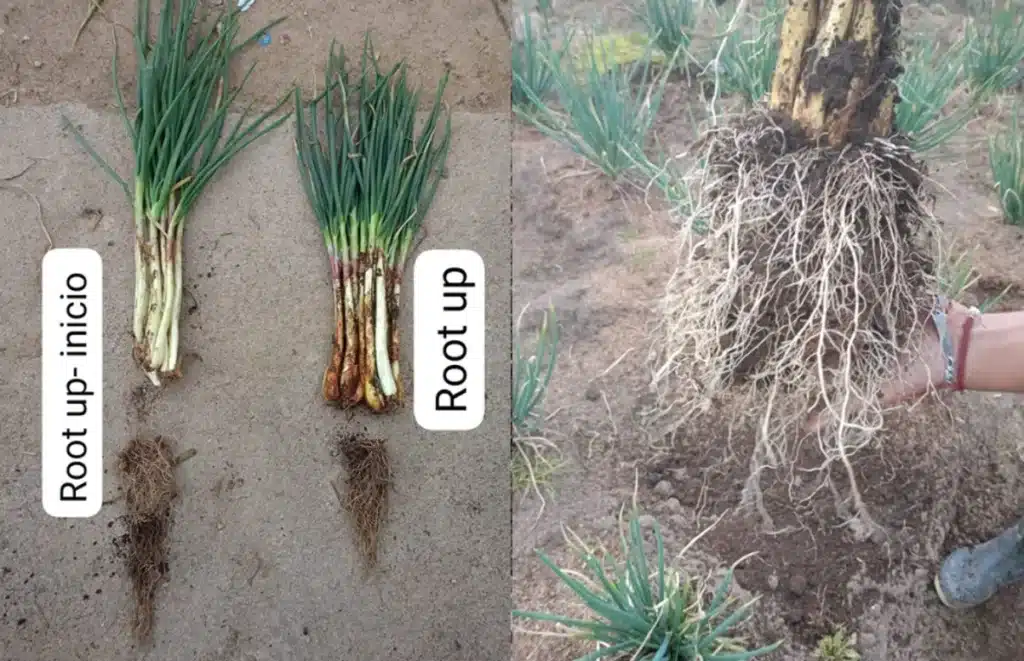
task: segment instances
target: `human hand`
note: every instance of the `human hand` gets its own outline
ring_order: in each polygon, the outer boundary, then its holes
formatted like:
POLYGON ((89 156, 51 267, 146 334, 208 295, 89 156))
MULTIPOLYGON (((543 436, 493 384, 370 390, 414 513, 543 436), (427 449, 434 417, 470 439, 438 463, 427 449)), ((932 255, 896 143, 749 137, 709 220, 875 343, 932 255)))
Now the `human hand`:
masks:
MULTIPOLYGON (((947 358, 944 354, 938 332, 934 324, 934 320, 930 317, 924 328, 925 336, 920 346, 921 350, 920 356, 909 365, 905 365, 895 378, 882 388, 881 399, 882 406, 891 406, 918 398, 932 388, 939 389, 951 388, 953 384, 946 381, 946 362, 947 358)), ((977 311, 950 300, 946 312, 946 327, 954 360, 957 357, 966 320, 977 311)))
MULTIPOLYGON (((946 359, 943 352, 938 332, 935 327, 933 317, 929 318, 922 328, 924 336, 921 340, 919 355, 910 358, 887 383, 882 386, 880 394, 880 404, 885 408, 916 399, 932 389, 944 389, 952 386, 945 379, 946 359)), ((949 301, 946 313, 946 325, 954 355, 958 348, 965 320, 971 315, 971 310, 965 306, 954 301, 949 301)), ((825 420, 822 414, 811 414, 806 425, 809 432, 820 428, 825 420)))

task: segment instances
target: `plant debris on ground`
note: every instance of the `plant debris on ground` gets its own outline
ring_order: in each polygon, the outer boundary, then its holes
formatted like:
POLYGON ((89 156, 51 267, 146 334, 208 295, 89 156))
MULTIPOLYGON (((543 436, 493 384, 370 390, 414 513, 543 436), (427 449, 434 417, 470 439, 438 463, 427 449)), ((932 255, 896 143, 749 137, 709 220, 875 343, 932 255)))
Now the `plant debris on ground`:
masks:
POLYGON ((178 492, 174 474, 175 463, 169 443, 160 436, 153 439, 134 438, 119 455, 117 469, 121 479, 126 507, 124 518, 128 531, 120 541, 120 548, 132 583, 135 608, 132 629, 135 636, 142 643, 150 642, 154 620, 154 608, 157 590, 167 574, 167 536, 172 517, 172 504, 178 492))
POLYGON ((368 438, 360 434, 343 433, 337 440, 337 450, 342 459, 347 475, 345 491, 339 490, 338 495, 356 530, 360 550, 369 568, 376 567, 378 559, 379 534, 382 523, 387 518, 389 494, 392 483, 392 470, 385 439, 368 438))

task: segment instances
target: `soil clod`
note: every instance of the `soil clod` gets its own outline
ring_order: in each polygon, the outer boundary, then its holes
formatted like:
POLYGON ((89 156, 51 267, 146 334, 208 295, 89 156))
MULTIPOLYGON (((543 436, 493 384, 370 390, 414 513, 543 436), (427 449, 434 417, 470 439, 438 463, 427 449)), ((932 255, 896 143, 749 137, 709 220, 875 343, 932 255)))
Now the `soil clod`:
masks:
POLYGON ((342 459, 348 476, 345 491, 335 488, 343 506, 349 514, 357 533, 359 546, 369 568, 376 567, 378 555, 378 535, 382 521, 386 518, 389 492, 392 480, 392 471, 385 440, 368 438, 360 434, 342 434, 337 440, 337 450, 342 459))

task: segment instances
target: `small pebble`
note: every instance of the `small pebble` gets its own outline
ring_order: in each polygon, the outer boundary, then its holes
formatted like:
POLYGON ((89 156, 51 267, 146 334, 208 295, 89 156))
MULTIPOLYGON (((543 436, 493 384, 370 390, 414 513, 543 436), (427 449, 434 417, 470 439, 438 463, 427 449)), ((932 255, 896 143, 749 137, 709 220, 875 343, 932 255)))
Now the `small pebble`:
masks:
POLYGON ((660 496, 671 496, 674 492, 674 488, 671 482, 667 480, 660 480, 654 488, 654 493, 660 496))
POLYGON ((683 508, 680 502, 676 497, 672 497, 665 500, 663 504, 665 509, 670 512, 678 512, 683 508))
POLYGON ((773 573, 769 576, 767 580, 769 589, 773 591, 777 589, 779 585, 779 579, 778 575, 773 573))
POLYGON ((37 60, 33 61, 33 66, 38 69, 38 68, 42 68, 43 64, 40 60, 37 60))
POLYGON ((650 515, 642 515, 638 518, 638 522, 642 528, 651 529, 654 527, 656 521, 654 517, 650 515))
POLYGON ((807 578, 800 574, 793 575, 789 582, 789 590, 795 595, 801 595, 807 590, 807 578))
POLYGON ((287 34, 282 34, 280 38, 280 42, 284 45, 286 45, 290 43, 291 39, 289 35, 287 34))
POLYGON ((600 399, 601 395, 599 388, 596 385, 592 384, 585 390, 584 397, 589 401, 596 401, 600 399))
POLYGON ((30 39, 30 37, 29 35, 25 35, 21 38, 21 42, 23 43, 27 43, 30 39))

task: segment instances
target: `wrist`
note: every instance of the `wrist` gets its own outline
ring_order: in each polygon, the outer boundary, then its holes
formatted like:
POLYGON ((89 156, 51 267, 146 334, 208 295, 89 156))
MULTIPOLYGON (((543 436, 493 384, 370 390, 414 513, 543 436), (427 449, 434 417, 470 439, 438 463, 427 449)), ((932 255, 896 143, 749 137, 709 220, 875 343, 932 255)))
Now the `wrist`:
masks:
POLYGON ((953 367, 954 375, 951 387, 958 392, 967 389, 967 361, 974 328, 980 317, 980 313, 976 308, 972 307, 959 317, 953 325, 955 329, 950 333, 954 352, 953 357, 953 367))
POLYGON ((1024 373, 1024 353, 1020 350, 1024 343, 1024 313, 1020 312, 978 314, 971 326, 965 329, 966 315, 956 324, 958 336, 962 338, 965 330, 969 333, 965 354, 961 360, 963 386, 965 390, 1000 392, 1021 392, 1024 373))
POLYGON ((966 388, 966 364, 973 334, 973 329, 978 313, 976 308, 968 308, 954 301, 950 301, 944 308, 933 313, 933 328, 938 346, 936 364, 937 370, 933 373, 932 380, 934 386, 939 389, 962 390, 966 388))

